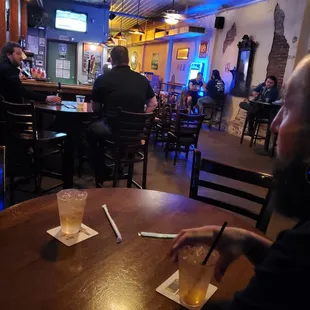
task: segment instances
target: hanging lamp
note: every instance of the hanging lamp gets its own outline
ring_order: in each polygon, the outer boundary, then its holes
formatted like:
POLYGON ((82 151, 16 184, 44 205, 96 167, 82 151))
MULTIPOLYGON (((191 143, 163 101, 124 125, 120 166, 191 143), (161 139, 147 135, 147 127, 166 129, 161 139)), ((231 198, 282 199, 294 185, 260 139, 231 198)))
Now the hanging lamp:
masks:
MULTIPOLYGON (((142 28, 139 24, 138 19, 138 16, 137 18, 137 23, 132 27, 131 28, 129 31, 129 33, 133 34, 137 34, 141 35, 145 34, 145 33, 142 28)), ((137 17, 138 15, 139 17, 140 9, 140 0, 138 2, 138 8, 137 17)))
MULTIPOLYGON (((120 30, 114 37, 115 39, 122 40, 126 40, 126 39, 123 33, 122 32, 123 20, 123 16, 121 16, 120 30)), ((124 0, 122 0, 122 5, 121 10, 123 13, 123 6, 124 0)))
POLYGON ((165 23, 169 24, 170 25, 174 25, 178 24, 178 23, 180 19, 180 14, 177 13, 179 12, 175 10, 174 5, 174 0, 173 0, 172 5, 172 9, 166 11, 165 18, 165 23))

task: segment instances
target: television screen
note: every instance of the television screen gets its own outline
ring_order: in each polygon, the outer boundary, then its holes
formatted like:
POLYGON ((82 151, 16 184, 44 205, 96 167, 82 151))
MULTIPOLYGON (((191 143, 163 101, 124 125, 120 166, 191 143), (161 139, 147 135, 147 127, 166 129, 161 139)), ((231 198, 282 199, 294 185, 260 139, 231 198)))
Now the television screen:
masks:
POLYGON ((72 31, 82 32, 86 32, 87 30, 87 15, 82 13, 78 13, 70 11, 56 10, 55 28, 60 29, 72 31))

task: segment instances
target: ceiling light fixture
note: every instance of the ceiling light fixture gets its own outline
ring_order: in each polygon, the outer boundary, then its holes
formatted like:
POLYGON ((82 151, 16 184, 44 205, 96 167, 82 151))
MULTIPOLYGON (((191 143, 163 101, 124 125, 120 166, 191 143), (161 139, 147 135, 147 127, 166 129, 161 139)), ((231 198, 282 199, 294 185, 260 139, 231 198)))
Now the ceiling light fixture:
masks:
MULTIPOLYGON (((138 17, 137 20, 137 24, 130 28, 129 33, 134 34, 138 34, 142 35, 145 34, 145 33, 140 25, 139 26, 138 17)), ((138 2, 138 9, 137 16, 139 16, 140 10, 140 0, 138 2)))
MULTIPOLYGON (((121 40, 125 40, 126 42, 126 38, 122 32, 123 18, 123 16, 121 16, 120 31, 113 37, 116 39, 121 40)), ((124 0, 122 0, 122 5, 121 9, 123 13, 123 8, 124 0)))
POLYGON ((170 25, 177 25, 180 20, 181 16, 174 8, 174 0, 173 0, 172 7, 172 9, 166 11, 165 18, 165 22, 170 25))

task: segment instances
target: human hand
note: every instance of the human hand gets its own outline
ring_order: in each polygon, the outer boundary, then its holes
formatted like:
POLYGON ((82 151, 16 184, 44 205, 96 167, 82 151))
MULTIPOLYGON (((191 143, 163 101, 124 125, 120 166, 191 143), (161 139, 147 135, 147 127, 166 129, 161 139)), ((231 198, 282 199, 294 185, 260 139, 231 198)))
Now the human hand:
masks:
POLYGON ((61 102, 61 98, 57 96, 47 96, 46 98, 46 102, 51 103, 59 103, 61 102))
MULTIPOLYGON (((215 268, 215 277, 217 281, 220 281, 230 264, 248 251, 249 247, 249 242, 250 232, 241 228, 227 227, 224 231, 218 243, 217 249, 220 253, 220 257, 215 268)), ((177 261, 178 257, 178 250, 186 245, 200 244, 202 243, 211 246, 221 228, 220 226, 206 226, 195 228, 182 230, 176 238, 170 253, 174 261, 177 261)))

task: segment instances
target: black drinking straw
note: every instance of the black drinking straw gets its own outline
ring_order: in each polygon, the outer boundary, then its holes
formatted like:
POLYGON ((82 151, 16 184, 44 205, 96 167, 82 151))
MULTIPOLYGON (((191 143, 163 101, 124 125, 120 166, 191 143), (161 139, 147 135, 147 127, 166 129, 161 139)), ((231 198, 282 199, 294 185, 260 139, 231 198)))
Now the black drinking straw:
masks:
POLYGON ((206 264, 212 253, 223 233, 225 228, 226 228, 227 224, 227 222, 225 221, 222 227, 217 235, 215 240, 211 246, 210 249, 202 263, 202 265, 206 265, 206 264))

